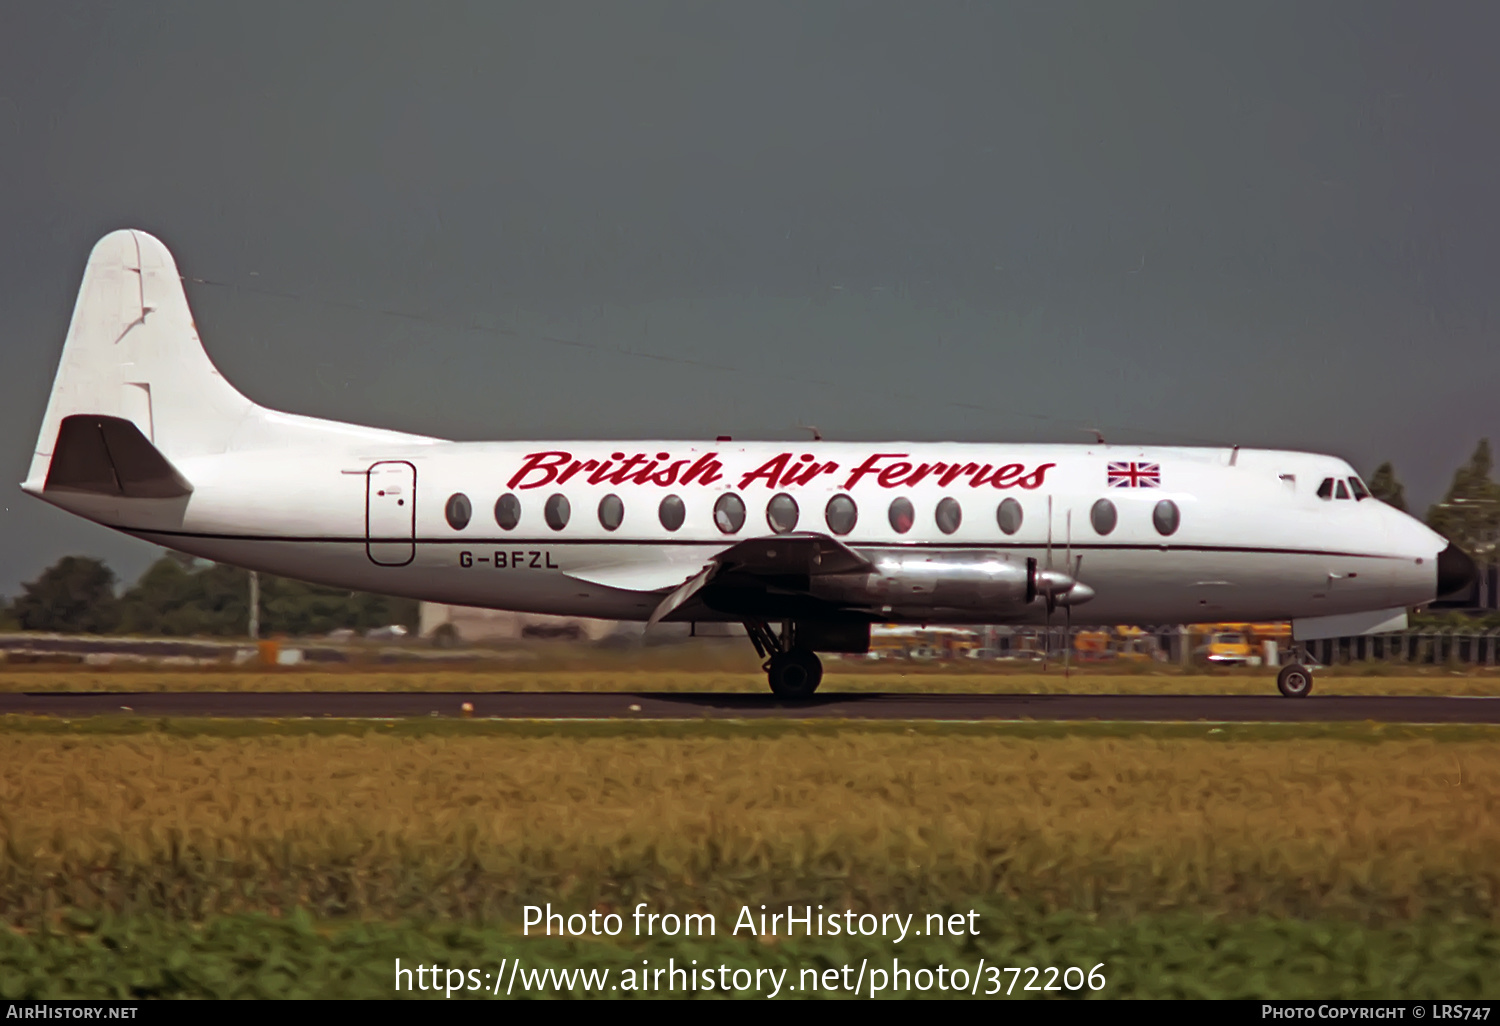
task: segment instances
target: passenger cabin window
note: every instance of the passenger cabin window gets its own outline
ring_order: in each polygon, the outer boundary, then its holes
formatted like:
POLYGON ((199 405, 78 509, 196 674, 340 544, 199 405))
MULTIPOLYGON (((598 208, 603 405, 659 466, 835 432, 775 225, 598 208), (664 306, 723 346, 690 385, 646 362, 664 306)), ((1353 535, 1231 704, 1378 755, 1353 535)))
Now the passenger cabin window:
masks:
POLYGON ((835 535, 848 535, 857 524, 857 507, 851 496, 840 494, 830 498, 825 510, 825 518, 829 528, 835 535))
POLYGON ((1113 531, 1117 523, 1118 515, 1115 505, 1109 499, 1099 499, 1092 507, 1090 513, 1091 525, 1100 536, 1107 535, 1113 531))
POLYGON ((598 509, 598 516, 601 526, 608 531, 614 531, 622 525, 624 512, 623 503, 619 496, 614 494, 608 494, 601 499, 598 509))
POLYGON ((556 493, 548 497, 544 505, 544 519, 548 526, 555 531, 560 531, 567 525, 571 512, 569 500, 562 493, 556 493))
POLYGON ((685 504, 679 496, 674 494, 664 497, 659 506, 659 520, 663 527, 670 531, 675 531, 682 527, 685 520, 685 504))
POLYGON ((1180 511, 1174 502, 1170 500, 1161 500, 1156 505, 1153 511, 1153 524, 1158 532, 1164 536, 1169 536, 1175 533, 1180 523, 1180 511))
POLYGON ((467 526, 472 516, 472 509, 470 501, 464 493, 455 493, 448 498, 445 507, 445 515, 448 522, 454 530, 461 530, 467 526))
POLYGON ((905 534, 911 529, 914 523, 914 508, 911 502, 902 496, 891 501, 888 513, 889 522, 893 530, 900 534, 905 534))
POLYGON ((1355 499, 1360 500, 1370 497, 1371 494, 1368 489, 1358 477, 1350 477, 1348 480, 1349 485, 1355 499))
POLYGON ((1346 500, 1350 498, 1350 494, 1344 481, 1341 480, 1336 482, 1336 498, 1342 500, 1346 500))
POLYGON ((769 525, 776 534, 784 534, 794 530, 798 522, 799 514, 797 503, 791 496, 785 493, 780 493, 773 497, 767 507, 767 519, 769 525))
POLYGON ((726 493, 717 500, 714 507, 714 521, 716 526, 723 534, 736 534, 743 526, 746 518, 746 507, 740 497, 732 493, 726 493))
POLYGON ((1023 517, 1023 511, 1019 502, 1013 498, 1007 498, 1000 503, 997 509, 997 524, 1006 535, 1015 535, 1022 525, 1023 517))
POLYGON ((938 504, 935 511, 935 519, 938 527, 945 534, 952 534, 957 531, 961 523, 962 515, 960 504, 954 499, 950 497, 945 497, 938 504))
POLYGON ((506 493, 497 500, 494 510, 494 515, 498 526, 507 531, 512 530, 518 525, 521 513, 521 507, 518 497, 511 493, 506 493))

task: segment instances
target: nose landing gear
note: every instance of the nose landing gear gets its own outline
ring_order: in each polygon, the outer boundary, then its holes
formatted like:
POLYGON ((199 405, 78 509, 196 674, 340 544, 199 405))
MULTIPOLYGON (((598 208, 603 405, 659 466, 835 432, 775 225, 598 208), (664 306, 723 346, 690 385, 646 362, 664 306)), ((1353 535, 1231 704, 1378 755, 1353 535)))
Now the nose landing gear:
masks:
POLYGON ((820 683, 823 670, 821 660, 811 649, 796 645, 792 622, 785 623, 779 636, 764 622, 746 622, 745 627, 758 654, 764 657, 769 656, 763 667, 767 674, 770 688, 778 698, 795 700, 812 697, 820 683))

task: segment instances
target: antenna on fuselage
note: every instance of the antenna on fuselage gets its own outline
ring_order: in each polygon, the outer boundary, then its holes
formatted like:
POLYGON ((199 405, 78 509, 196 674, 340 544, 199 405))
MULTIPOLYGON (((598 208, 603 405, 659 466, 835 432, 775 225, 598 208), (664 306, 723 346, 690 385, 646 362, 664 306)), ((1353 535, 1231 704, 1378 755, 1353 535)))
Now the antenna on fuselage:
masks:
POLYGON ((816 426, 808 425, 800 425, 803 429, 808 430, 812 433, 813 439, 815 441, 822 441, 823 438, 819 430, 816 426))

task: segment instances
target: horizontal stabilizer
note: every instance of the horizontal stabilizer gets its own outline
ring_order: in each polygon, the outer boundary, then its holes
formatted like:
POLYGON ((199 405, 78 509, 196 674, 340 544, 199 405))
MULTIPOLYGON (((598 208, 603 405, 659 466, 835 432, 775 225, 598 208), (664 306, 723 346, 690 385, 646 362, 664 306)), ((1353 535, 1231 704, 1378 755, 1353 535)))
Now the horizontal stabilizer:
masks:
POLYGON ((44 491, 71 491, 132 498, 173 498, 191 494, 192 486, 143 434, 134 422, 118 417, 99 415, 71 415, 62 420, 45 483, 44 491))

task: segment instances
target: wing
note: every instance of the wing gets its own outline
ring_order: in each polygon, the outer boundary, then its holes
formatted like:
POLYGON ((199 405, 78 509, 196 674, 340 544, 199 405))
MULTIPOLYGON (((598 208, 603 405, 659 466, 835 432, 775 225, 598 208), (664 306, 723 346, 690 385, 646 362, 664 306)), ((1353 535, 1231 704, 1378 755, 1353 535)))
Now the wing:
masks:
POLYGON ((838 613, 838 608, 811 595, 812 577, 863 574, 875 570, 871 561, 830 536, 814 533, 795 533, 744 540, 717 554, 707 565, 668 594, 652 613, 647 625, 669 618, 690 620, 694 605, 716 612, 760 617, 826 615, 838 613))

